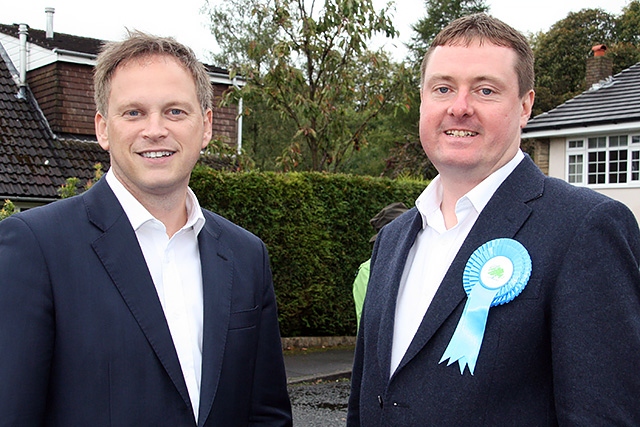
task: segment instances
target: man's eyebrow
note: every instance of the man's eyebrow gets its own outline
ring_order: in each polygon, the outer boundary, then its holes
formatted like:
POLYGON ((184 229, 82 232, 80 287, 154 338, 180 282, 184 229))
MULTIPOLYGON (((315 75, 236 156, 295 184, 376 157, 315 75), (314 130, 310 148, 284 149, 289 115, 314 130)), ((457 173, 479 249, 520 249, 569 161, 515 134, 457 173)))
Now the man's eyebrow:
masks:
MULTIPOLYGON (((505 84, 504 80, 493 76, 487 75, 481 75, 473 78, 471 81, 474 85, 475 84, 486 82, 499 86, 504 86, 505 84)), ((446 74, 438 74, 427 75, 424 81, 425 85, 430 83, 437 82, 453 82, 456 80, 453 76, 446 74)))
POLYGON ((454 81, 454 77, 444 74, 434 74, 430 75, 427 75, 424 80, 424 85, 426 85, 435 82, 450 82, 454 81))

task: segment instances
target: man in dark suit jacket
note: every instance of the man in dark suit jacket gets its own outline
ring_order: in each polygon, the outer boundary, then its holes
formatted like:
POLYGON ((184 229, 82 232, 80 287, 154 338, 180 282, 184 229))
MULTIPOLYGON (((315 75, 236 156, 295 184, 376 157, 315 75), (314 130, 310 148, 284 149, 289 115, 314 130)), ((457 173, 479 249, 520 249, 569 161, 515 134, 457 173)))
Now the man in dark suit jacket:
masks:
POLYGON ((82 195, 12 216, 0 223, 0 426, 291 426, 291 417, 269 260, 265 245, 255 236, 212 212, 201 209, 188 184, 191 170, 212 135, 211 88, 208 75, 191 50, 170 39, 133 32, 125 41, 107 45, 97 60, 95 80, 97 108, 96 128, 99 144, 110 151, 111 167, 107 175, 82 195))
POLYGON ((524 37, 506 24, 482 14, 457 19, 438 35, 427 52, 422 68, 420 136, 423 148, 439 172, 412 209, 381 230, 373 250, 370 279, 357 341, 347 426, 475 426, 640 425, 640 408, 637 403, 640 386, 640 233, 633 214, 622 204, 590 190, 547 177, 519 150, 520 130, 527 122, 533 103, 533 56, 524 37), (504 274, 504 280, 494 287, 491 282, 491 274, 504 274), (502 300, 497 297, 503 287, 512 287, 502 300))

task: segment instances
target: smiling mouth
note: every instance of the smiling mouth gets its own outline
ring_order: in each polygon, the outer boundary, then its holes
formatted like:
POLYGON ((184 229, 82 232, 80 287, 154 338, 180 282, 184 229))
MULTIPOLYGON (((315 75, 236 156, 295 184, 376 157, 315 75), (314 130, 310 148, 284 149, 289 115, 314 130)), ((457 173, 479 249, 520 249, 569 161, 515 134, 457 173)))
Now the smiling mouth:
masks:
POLYGON ((449 130, 445 131, 445 135, 456 137, 472 137, 478 135, 478 133, 477 132, 462 130, 449 130))
POLYGON ((140 153, 141 156, 147 158, 157 158, 168 157, 174 154, 173 152, 169 151, 156 151, 152 152, 146 152, 140 153))

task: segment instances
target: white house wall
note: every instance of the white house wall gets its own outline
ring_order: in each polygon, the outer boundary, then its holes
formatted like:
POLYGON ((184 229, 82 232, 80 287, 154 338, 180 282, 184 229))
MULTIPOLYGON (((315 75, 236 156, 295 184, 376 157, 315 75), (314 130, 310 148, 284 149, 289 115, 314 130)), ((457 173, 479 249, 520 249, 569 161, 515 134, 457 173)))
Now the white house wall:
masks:
MULTIPOLYGON (((566 148, 567 144, 565 138, 551 138, 549 150, 549 176, 561 179, 567 181, 567 161, 566 148)), ((631 209, 637 220, 640 224, 640 187, 630 187, 628 188, 593 188, 595 191, 608 196, 625 204, 631 209)))
POLYGON ((561 179, 566 180, 566 144, 564 138, 550 138, 549 155, 549 176, 561 179))

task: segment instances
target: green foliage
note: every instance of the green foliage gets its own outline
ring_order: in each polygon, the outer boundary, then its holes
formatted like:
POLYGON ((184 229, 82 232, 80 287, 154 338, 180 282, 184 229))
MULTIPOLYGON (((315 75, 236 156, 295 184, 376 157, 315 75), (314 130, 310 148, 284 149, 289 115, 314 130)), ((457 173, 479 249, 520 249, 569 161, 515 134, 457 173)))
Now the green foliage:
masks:
POLYGON ((397 34, 388 15, 388 6, 376 13, 371 0, 326 0, 319 8, 315 3, 278 0, 257 5, 255 0, 225 0, 220 6, 209 6, 212 30, 223 50, 216 59, 232 58, 227 65, 246 80, 246 85, 229 95, 226 102, 242 97, 246 106, 248 138, 252 153, 267 152, 276 162, 257 160, 257 164, 282 170, 342 171, 343 163, 368 144, 371 125, 386 109, 405 108, 406 79, 396 78, 397 71, 402 72, 403 65, 393 64, 386 53, 368 51, 366 43, 377 33, 392 37, 397 34), (256 34, 256 28, 264 28, 264 33, 256 34), (234 11, 242 11, 233 19, 234 11))
POLYGON ((640 45, 640 1, 635 0, 630 2, 623 8, 621 16, 617 19, 616 31, 619 43, 624 43, 631 44, 636 46, 640 45))
POLYGON ((350 335, 355 333, 356 325, 352 294, 352 284, 359 264, 369 258, 372 247, 368 239, 375 233, 368 220, 388 204, 400 200, 410 207, 428 182, 408 179, 398 180, 312 172, 288 173, 260 172, 226 173, 198 166, 193 172, 190 185, 197 195, 202 206, 220 214, 257 235, 265 242, 270 254, 279 309, 279 317, 283 336, 315 335, 350 335))
POLYGON ((409 46, 411 52, 415 61, 419 63, 424 55, 431 42, 439 32, 451 22, 460 17, 476 13, 487 12, 489 7, 484 0, 425 0, 426 16, 411 27, 415 33, 409 46))
POLYGON ((65 180, 65 184, 59 187, 57 191, 58 195, 63 199, 73 197, 79 193, 78 187, 79 189, 80 179, 76 177, 70 177, 65 180))
POLYGON ((16 213, 17 213, 17 209, 11 200, 6 199, 1 209, 0 210, 0 221, 16 213))
POLYGON ((613 60, 613 74, 617 73, 640 61, 640 48, 637 43, 640 32, 640 2, 634 0, 627 4, 619 18, 600 9, 586 9, 570 13, 563 19, 554 24, 548 32, 535 34, 531 40, 535 55, 536 93, 533 116, 547 111, 586 90, 586 61, 594 45, 605 44, 608 48, 607 53, 613 60))
POLYGON ((244 148, 239 154, 236 149, 236 148, 223 139, 214 139, 211 140, 201 156, 200 162, 206 165, 209 163, 217 163, 218 167, 216 168, 232 171, 237 171, 253 169, 255 164, 252 158, 245 154, 244 148))
POLYGON ((81 188, 81 180, 76 177, 70 177, 66 179, 64 184, 57 189, 57 193, 62 199, 72 197, 82 192, 87 190, 104 175, 102 163, 97 163, 93 165, 94 171, 94 177, 87 180, 83 188, 81 188))
MULTIPOLYGON (((537 87, 546 89, 548 93, 570 98, 585 90, 585 69, 586 59, 592 47, 597 44, 604 44, 609 45, 613 42, 615 23, 614 17, 601 9, 584 9, 578 12, 570 12, 566 18, 554 24, 547 33, 540 34, 535 42, 535 66, 537 87)), ((544 105, 542 97, 537 98, 536 114, 539 108, 545 110, 556 106, 558 100, 551 97, 550 101, 556 105, 544 105)))

